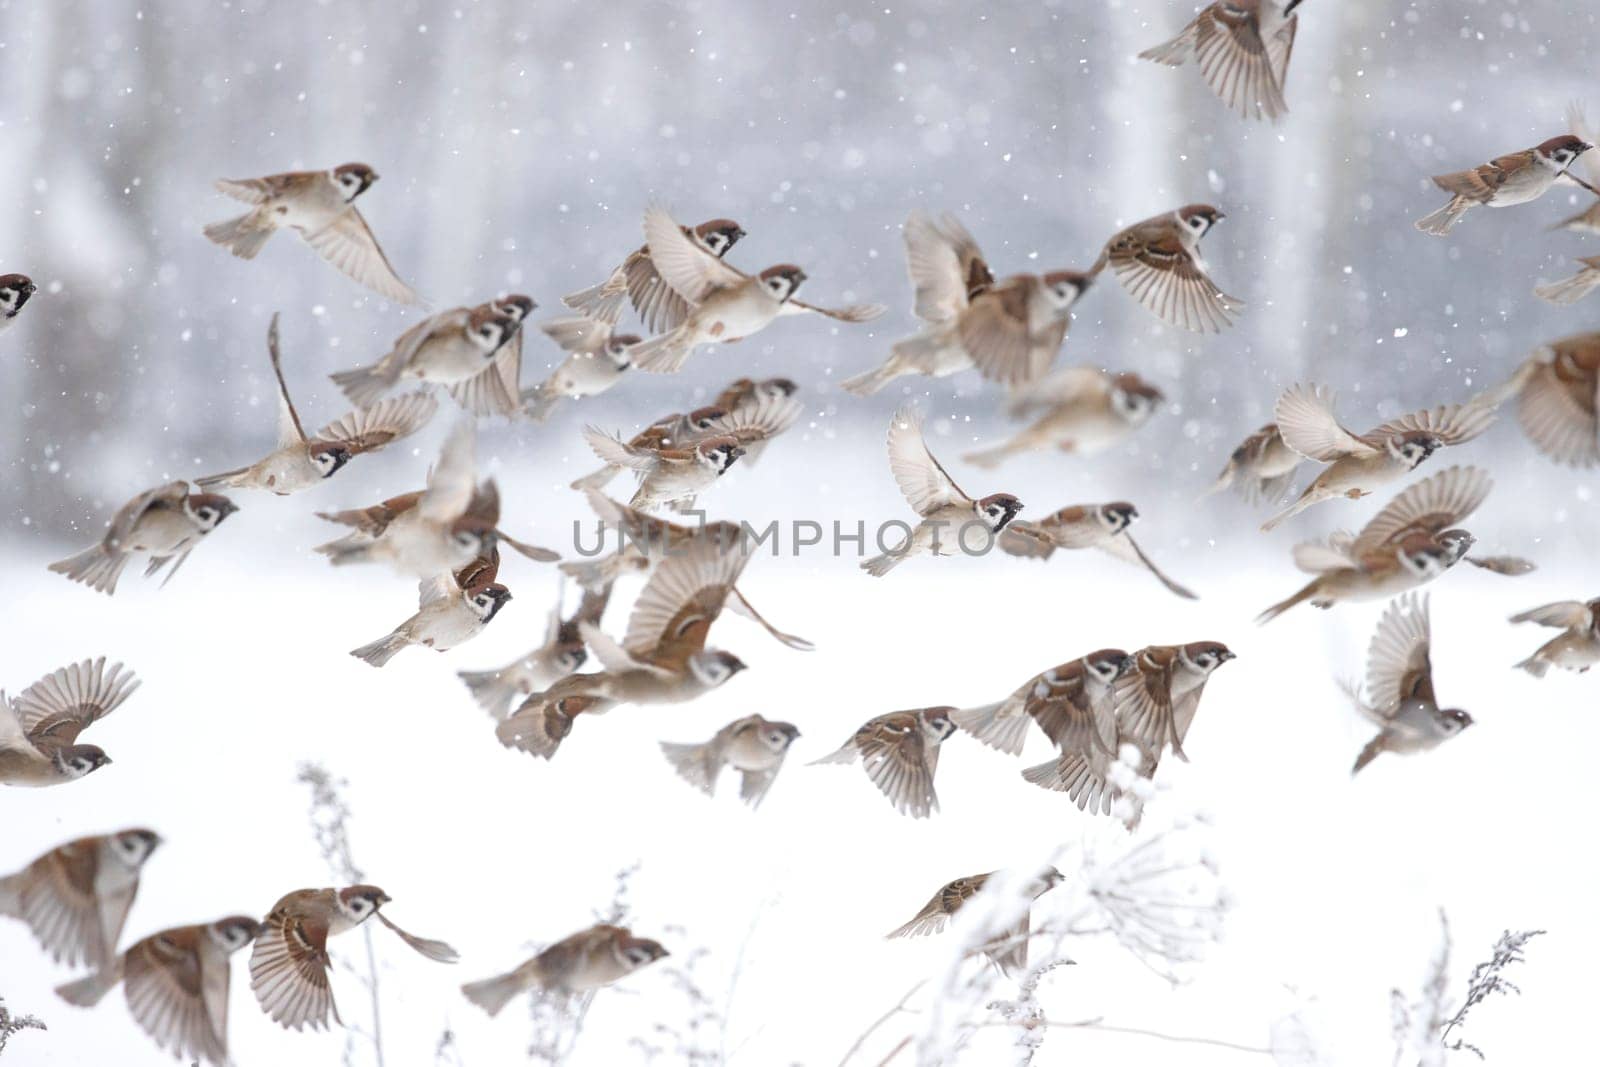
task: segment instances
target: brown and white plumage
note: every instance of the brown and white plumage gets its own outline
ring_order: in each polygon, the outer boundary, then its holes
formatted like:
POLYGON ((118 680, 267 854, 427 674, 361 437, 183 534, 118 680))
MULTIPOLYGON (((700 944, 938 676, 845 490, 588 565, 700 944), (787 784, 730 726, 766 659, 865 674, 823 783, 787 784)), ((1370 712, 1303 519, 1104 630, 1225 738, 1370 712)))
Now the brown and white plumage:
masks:
POLYGON ((1230 455, 1228 463, 1206 495, 1231 489, 1248 503, 1279 499, 1288 489, 1295 471, 1303 457, 1286 444, 1276 423, 1268 423, 1247 437, 1230 455))
MULTIPOLYGON (((943 932, 957 913, 987 887, 997 871, 955 879, 940 888, 912 919, 889 934, 889 938, 923 936, 943 932)), ((1030 931, 1030 917, 1026 909, 1018 921, 978 947, 1009 979, 1020 980, 1026 972, 1030 931)), ((1048 867, 1039 877, 1031 879, 1022 888, 1031 903, 1066 879, 1053 867, 1048 867)))
POLYGON ((80 778, 112 761, 98 746, 77 744, 80 733, 119 707, 139 686, 138 680, 118 662, 107 668, 105 656, 60 668, 30 685, 11 701, 0 690, 0 784, 19 786, 48 786, 80 778))
POLYGON ((471 566, 458 573, 447 572, 419 582, 419 610, 384 637, 351 651, 350 655, 376 667, 383 667, 404 648, 415 645, 441 652, 458 647, 482 633, 512 596, 508 588, 494 580, 498 569, 498 552, 493 550, 480 566, 471 566))
POLYGON ((1197 599, 1196 594, 1169 577, 1155 565, 1132 537, 1129 528, 1140 515, 1131 503, 1120 501, 1104 504, 1067 506, 1037 521, 1016 520, 998 535, 997 545, 1007 554, 1021 557, 1046 560, 1057 550, 1100 549, 1121 560, 1145 568, 1171 592, 1186 599, 1197 599))
POLYGON ((1408 754, 1432 749, 1472 724, 1472 717, 1462 710, 1440 708, 1435 697, 1431 660, 1431 632, 1427 597, 1413 594, 1398 599, 1388 606, 1369 647, 1365 698, 1354 684, 1346 687, 1353 704, 1379 727, 1379 733, 1361 751, 1351 773, 1357 773, 1383 752, 1408 754))
POLYGON ((1586 469, 1600 464, 1600 331, 1571 336, 1539 347, 1517 370, 1507 384, 1489 392, 1483 402, 1497 405, 1515 396, 1518 402, 1518 418, 1523 430, 1539 451, 1560 464, 1586 469))
POLYGON ((1199 241, 1225 214, 1207 204, 1191 204, 1134 224, 1111 237, 1090 273, 1095 276, 1108 265, 1124 289, 1145 309, 1170 324, 1194 332, 1218 332, 1232 325, 1232 318, 1245 304, 1222 291, 1209 277, 1199 249, 1199 241))
POLYGON ((362 406, 372 405, 403 380, 442 386, 460 406, 477 416, 512 415, 521 408, 520 380, 522 352, 522 318, 533 310, 534 301, 516 293, 472 308, 458 307, 433 315, 409 328, 397 338, 389 352, 372 364, 330 374, 330 378, 352 403, 362 406))
MULTIPOLYGON (((614 327, 620 318, 625 299, 630 301, 648 332, 659 334, 682 324, 692 306, 663 279, 652 262, 650 248, 647 243, 636 250, 600 284, 563 297, 563 304, 592 320, 614 327)), ((717 218, 683 229, 684 235, 712 256, 721 259, 746 234, 735 220, 717 218)))
POLYGON ((1133 659, 1120 649, 1101 649, 1035 675, 1000 702, 955 712, 951 717, 955 724, 988 745, 1011 755, 1022 755, 1030 722, 1035 723, 1058 749, 1075 751, 1098 750, 1107 755, 1114 754, 1117 731, 1112 686, 1133 664, 1133 659))
MULTIPOLYGON (((1600 256, 1578 257, 1576 261, 1582 266, 1576 274, 1550 283, 1535 286, 1534 295, 1556 305, 1565 306, 1575 303, 1600 286, 1600 256)), ((1600 211, 1598 206, 1593 210, 1600 211)))
POLYGON ((609 584, 598 589, 585 589, 578 607, 570 617, 562 618, 562 602, 559 596, 550 613, 542 644, 525 655, 496 670, 457 672, 477 703, 496 720, 504 719, 513 701, 578 670, 588 658, 579 625, 584 622, 598 626, 612 592, 609 584))
POLYGON ((768 720, 758 714, 739 719, 724 727, 709 741, 697 744, 661 743, 662 751, 673 768, 685 781, 709 796, 714 793, 717 780, 724 767, 731 767, 741 774, 740 797, 752 808, 758 807, 778 775, 790 745, 799 735, 798 729, 790 723, 768 720))
POLYGON ((1444 207, 1413 224, 1419 231, 1435 236, 1447 236, 1468 210, 1475 207, 1504 207, 1526 203, 1540 197, 1564 176, 1572 163, 1593 147, 1591 143, 1571 134, 1562 134, 1531 148, 1501 156, 1474 168, 1433 177, 1434 184, 1452 197, 1444 207))
POLYGON ((607 322, 579 316, 569 316, 541 322, 538 328, 569 355, 538 385, 520 392, 523 413, 536 422, 545 422, 561 399, 591 397, 605 393, 621 382, 633 363, 628 350, 642 339, 635 334, 616 332, 607 322))
POLYGON ((1176 38, 1140 53, 1138 57, 1175 67, 1193 59, 1213 93, 1240 116, 1275 121, 1288 111, 1282 94, 1299 18, 1292 13, 1301 0, 1288 0, 1280 11, 1275 0, 1218 0, 1202 9, 1176 38))
POLYGON ((1563 631, 1515 666, 1538 678, 1543 678, 1551 666, 1583 673, 1600 661, 1600 597, 1587 601, 1562 601, 1549 604, 1512 616, 1511 623, 1529 622, 1563 631))
POLYGON ((222 494, 191 490, 188 482, 178 481, 140 493, 117 511, 100 543, 78 554, 51 564, 48 569, 111 596, 128 561, 137 553, 150 557, 145 572, 147 577, 169 567, 162 585, 171 580, 200 541, 238 508, 222 494))
POLYGON ((1014 417, 1034 417, 1025 428, 1000 444, 964 455, 962 460, 982 468, 993 468, 1014 455, 1037 450, 1052 449, 1075 456, 1092 456, 1122 442, 1156 413, 1165 395, 1157 388, 1133 372, 1112 373, 1091 367, 1070 367, 1030 385, 1014 394, 1008 412, 1014 417))
POLYGON ((1195 642, 1179 646, 1149 646, 1134 654, 1134 666, 1121 676, 1115 685, 1114 698, 1119 727, 1157 753, 1168 747, 1183 761, 1188 759, 1182 747, 1195 717, 1204 688, 1212 672, 1236 656, 1226 646, 1216 642, 1195 642))
POLYGON ((558 995, 584 994, 613 983, 641 968, 668 956, 667 950, 655 940, 636 937, 627 928, 601 923, 574 934, 546 948, 512 971, 486 980, 462 985, 462 991, 469 1001, 484 1009, 491 1017, 497 1015, 512 998, 527 991, 558 995))
POLYGON ((51 850, 19 872, 0 879, 0 916, 15 918, 25 923, 55 962, 98 970, 112 966, 125 922, 139 887, 141 869, 162 838, 146 829, 131 829, 105 835, 78 838, 51 850))
POLYGON ((925 818, 939 809, 933 781, 937 766, 939 747, 956 729, 951 716, 957 710, 946 705, 928 708, 893 712, 873 718, 861 726, 841 748, 812 764, 849 764, 859 759, 868 777, 897 811, 913 818, 925 818))

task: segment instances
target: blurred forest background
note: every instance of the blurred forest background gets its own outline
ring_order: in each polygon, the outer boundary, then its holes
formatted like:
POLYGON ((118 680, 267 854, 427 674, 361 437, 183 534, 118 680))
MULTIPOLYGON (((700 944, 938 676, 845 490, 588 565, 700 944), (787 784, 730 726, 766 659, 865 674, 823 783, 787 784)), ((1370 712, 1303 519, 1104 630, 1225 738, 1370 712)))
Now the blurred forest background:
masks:
MULTIPOLYGON (((1567 103, 1587 96, 1600 113, 1595 7, 1548 0, 1306 1, 1287 92, 1291 115, 1279 127, 1239 122, 1204 89, 1195 69, 1167 70, 1132 57, 1182 27, 1191 5, 1148 0, 782 5, 736 0, 604 4, 191 2, 148 5, 70 0, 51 4, 0 3, 0 269, 29 272, 42 290, 0 348, 0 387, 9 401, 0 444, 12 504, 0 517, 10 539, 35 526, 60 539, 148 484, 242 463, 269 443, 272 398, 262 339, 269 314, 283 311, 288 374, 308 423, 344 410, 327 372, 377 358, 418 313, 384 306, 282 235, 254 263, 235 261, 201 237, 201 225, 235 212, 210 182, 363 159, 383 176, 361 205, 399 272, 440 309, 519 289, 556 314, 560 295, 598 280, 639 241, 641 208, 660 197, 685 220, 732 215, 752 234, 733 256, 749 268, 789 260, 807 267, 812 301, 881 300, 893 310, 866 329, 789 321, 739 348, 699 356, 678 379, 639 375, 599 403, 511 433, 522 452, 581 454, 580 423, 632 426, 746 371, 799 378, 817 417, 877 435, 901 388, 865 405, 823 384, 876 363, 913 326, 898 227, 912 206, 958 212, 1001 272, 1087 266, 1115 227, 1189 201, 1213 201, 1229 215, 1205 246, 1217 283, 1250 305, 1236 328, 1218 337, 1179 336, 1106 282, 1083 301, 1060 361, 1136 369, 1168 390, 1169 412, 1138 435, 1125 478, 1189 502, 1289 383, 1305 375, 1335 385, 1357 430, 1400 411, 1456 399, 1503 375, 1536 343, 1592 327, 1596 304, 1552 309, 1529 294, 1596 244, 1543 231, 1577 201, 1568 190, 1516 211, 1474 214, 1451 240, 1425 240, 1409 224, 1441 200, 1426 179, 1561 132, 1567 103)), ((1502 480, 1558 478, 1505 420, 1486 442, 1502 480)), ((916 394, 974 396, 959 411, 998 423, 1001 398, 971 374, 943 382, 903 381, 916 394)), ((1560 477, 1548 510, 1505 517, 1524 528, 1597 513, 1587 486, 1560 477)), ((556 349, 533 333, 524 381, 537 381, 556 349)), ((1222 506, 1205 513, 1221 527, 1241 514, 1222 506)))

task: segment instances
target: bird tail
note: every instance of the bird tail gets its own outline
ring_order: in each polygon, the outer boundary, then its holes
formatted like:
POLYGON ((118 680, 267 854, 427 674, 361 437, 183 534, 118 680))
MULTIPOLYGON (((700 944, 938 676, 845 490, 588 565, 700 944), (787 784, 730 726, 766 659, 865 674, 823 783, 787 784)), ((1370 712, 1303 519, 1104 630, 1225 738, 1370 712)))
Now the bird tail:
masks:
POLYGON ((460 988, 467 999, 494 1017, 523 989, 516 970, 484 980, 465 984, 460 988))
POLYGON ((889 551, 865 560, 860 564, 861 568, 874 577, 882 577, 906 559, 906 555, 897 551, 889 551))
POLYGON ((360 408, 370 407, 383 397, 398 381, 398 365, 392 370, 381 361, 374 365, 333 373, 330 377, 350 402, 360 408))
POLYGON ((1447 236, 1472 204, 1472 202, 1460 196, 1454 196, 1443 208, 1415 222, 1415 228, 1424 233, 1435 236, 1447 236))
POLYGON ((662 742, 661 747, 665 756, 676 772, 694 787, 709 795, 714 791, 715 773, 718 768, 713 760, 710 743, 694 744, 685 744, 662 742))
POLYGON ((606 589, 614 582, 621 570, 623 558, 622 553, 614 553, 600 559, 588 561, 566 561, 559 564, 559 570, 574 579, 584 590, 597 592, 606 589))
POLYGON ((1192 26, 1187 28, 1175 38, 1139 53, 1137 57, 1170 66, 1180 66, 1194 54, 1196 39, 1196 32, 1192 26))
POLYGON ((1288 520, 1321 500, 1321 497, 1314 497, 1309 489, 1285 508, 1267 519, 1260 527, 1261 532, 1269 532, 1288 520))
POLYGON ((1384 735, 1381 733, 1376 736, 1360 751, 1352 769, 1352 776, 1358 773, 1375 759, 1379 754, 1385 750, 1384 741, 1384 735))
POLYGON ((1020 443, 1021 438, 1014 438, 999 445, 967 454, 962 457, 963 461, 981 468, 990 469, 998 467, 1009 457, 1025 449, 1020 443))
POLYGON ((593 472, 577 479, 572 482, 570 487, 579 491, 598 490, 603 488, 621 472, 622 468, 615 465, 608 464, 593 472))
POLYGON ((258 211, 252 211, 231 219, 206 225, 203 232, 208 239, 228 249, 235 256, 247 260, 255 258, 276 229, 258 211))
POLYGON ((117 961, 101 970, 92 973, 80 979, 58 986, 55 992, 69 1003, 81 1007, 92 1007, 99 1003, 122 979, 122 967, 120 957, 117 961))
POLYGON ((1525 671, 1536 678, 1545 678, 1550 664, 1536 653, 1528 658, 1514 665, 1514 669, 1520 669, 1525 671))
POLYGON ((357 533, 314 547, 313 551, 328 557, 332 565, 339 566, 365 562, 370 558, 370 550, 374 542, 357 533))
POLYGON ((687 323, 633 346, 629 350, 629 357, 635 367, 650 373, 667 374, 676 372, 681 369, 691 353, 693 334, 691 328, 687 323))
POLYGON ((1586 268, 1576 274, 1552 283, 1536 286, 1533 291, 1536 296, 1548 302, 1562 306, 1571 305, 1585 296, 1593 289, 1600 286, 1600 270, 1586 268))
POLYGON ((864 373, 839 382, 840 388, 854 395, 864 397, 874 395, 892 381, 910 372, 896 355, 892 355, 882 365, 864 373))
POLYGON ((102 546, 97 545, 80 553, 49 565, 49 570, 63 575, 75 582, 81 582, 97 592, 113 595, 120 576, 128 561, 127 554, 106 551, 102 546))
POLYGON ((620 318, 627 292, 626 284, 616 284, 615 275, 600 283, 564 296, 561 301, 569 308, 589 318, 615 326, 620 318))
POLYGON ((1264 625, 1295 606, 1310 599, 1316 591, 1317 581, 1314 579, 1288 598, 1271 606, 1257 616, 1256 621, 1258 625, 1264 625))
POLYGON ((502 720, 508 712, 511 703, 519 693, 519 685, 514 671, 503 669, 486 671, 459 671, 458 676, 467 687, 476 703, 495 720, 502 720))
POLYGON ((410 643, 402 631, 396 630, 383 638, 351 651, 351 655, 375 667, 382 667, 410 643))
POLYGON ((1012 755, 1020 755, 1026 742, 1027 728, 1030 718, 1020 712, 1013 701, 1008 700, 973 708, 959 710, 951 716, 952 721, 960 728, 971 734, 984 744, 1012 755))
POLYGON ((242 477, 249 469, 247 466, 213 475, 195 479, 195 484, 203 489, 209 489, 220 486, 225 487, 239 487, 242 477))
POLYGON ((1571 230, 1575 232, 1593 234, 1600 233, 1600 205, 1591 206, 1580 212, 1549 227, 1550 230, 1571 230))
POLYGON ((818 759, 812 761, 807 765, 846 764, 852 764, 859 753, 852 740, 831 753, 818 759))

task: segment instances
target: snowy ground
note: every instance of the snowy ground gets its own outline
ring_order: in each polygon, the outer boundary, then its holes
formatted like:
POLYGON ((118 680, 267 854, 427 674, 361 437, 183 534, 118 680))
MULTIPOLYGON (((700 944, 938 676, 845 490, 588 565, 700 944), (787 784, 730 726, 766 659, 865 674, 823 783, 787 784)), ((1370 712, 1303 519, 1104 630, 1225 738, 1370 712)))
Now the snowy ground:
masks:
MULTIPOLYGON (((943 959, 940 943, 882 940, 949 877, 1037 860, 1057 844, 1113 845, 1121 832, 1020 781, 1017 763, 958 734, 938 768, 943 814, 921 824, 894 815, 857 769, 803 766, 834 748, 867 716, 898 708, 995 700, 1034 672, 1098 646, 1219 639, 1240 654, 1213 679, 1190 740, 1191 765, 1167 761, 1151 823, 1196 810, 1214 821, 1207 843, 1234 903, 1223 941, 1187 985, 1173 990, 1113 944, 1072 947, 1080 964, 1047 977, 1042 1000, 1049 1014, 1263 1047, 1273 1022, 1304 1004, 1330 1064, 1387 1063, 1390 987, 1414 994, 1438 941, 1438 908, 1451 916, 1458 981, 1504 928, 1546 927, 1517 976, 1526 995, 1481 1008, 1468 1036, 1507 1063, 1564 1062, 1578 1041, 1597 938, 1588 888, 1593 864, 1566 828, 1596 740, 1594 681, 1563 674, 1539 684, 1509 667, 1543 638, 1503 621, 1514 610, 1582 593, 1578 557, 1540 553, 1541 571, 1513 582, 1461 567, 1433 586, 1438 690, 1479 722, 1445 750, 1409 761, 1385 757, 1353 782, 1347 769, 1367 734, 1332 682, 1358 670, 1378 607, 1294 612, 1263 630, 1250 617, 1296 586, 1282 534, 1265 551, 1192 544, 1147 512, 1145 546, 1203 599, 1184 603, 1135 570, 1083 553, 1040 566, 1007 559, 916 560, 880 582, 855 573, 853 558, 757 558, 741 586, 778 625, 816 640, 816 653, 789 652, 737 617, 719 623, 713 641, 736 651, 752 669, 692 707, 624 710, 580 725, 552 765, 501 749, 452 671, 503 663, 538 641, 555 572, 512 558, 503 576, 517 596, 478 643, 446 655, 410 650, 380 673, 344 655, 410 613, 409 588, 379 571, 332 572, 300 550, 322 533, 309 511, 401 490, 427 458, 417 454, 293 500, 252 497, 163 593, 133 578, 108 602, 44 572, 52 545, 10 545, 5 553, 10 612, 4 685, 15 690, 57 664, 100 653, 126 660, 145 684, 94 736, 118 762, 82 783, 41 794, 6 793, 3 869, 76 835, 144 823, 165 835, 128 924, 129 937, 232 912, 263 912, 283 891, 330 881, 307 831, 297 763, 316 759, 347 780, 357 862, 396 899, 388 913, 415 932, 451 940, 464 956, 456 968, 427 963, 379 931, 387 1062, 429 1064, 442 1031, 454 1030, 464 1064, 515 1062, 529 1027, 517 1008, 491 1022, 457 995, 457 984, 519 963, 528 943, 559 938, 607 908, 617 870, 639 863, 631 894, 635 930, 661 935, 675 954, 706 948, 700 981, 727 1020, 724 1046, 731 1064, 834 1064, 862 1030, 943 959), (710 802, 674 778, 655 743, 699 739, 751 711, 797 723, 804 732, 766 805, 753 817, 727 792, 710 802)), ((62 1005, 49 990, 70 975, 45 963, 21 925, 0 921, 7 1004, 45 1017, 50 1033, 18 1035, 7 1054, 23 1064, 162 1063, 114 997, 92 1015, 62 1005)), ((596 1000, 574 1064, 635 1063, 630 1041, 682 1011, 664 973, 645 972, 596 1000)), ((1051 1034, 1036 1063, 1270 1063, 1238 1050, 1079 1030, 1051 1034)), ((806 432, 719 489, 719 514, 803 514, 800 504, 772 509, 770 491, 826 453, 829 470, 849 469, 842 443, 806 432)), ((231 1043, 240 1064, 337 1062, 344 1036, 285 1034, 254 1009, 241 961, 236 966, 231 1043)), ((564 448, 562 466, 498 465, 516 518, 547 544, 568 543, 577 494, 534 493, 570 476, 582 455, 564 448)), ((897 517, 901 508, 875 450, 849 482, 823 486, 818 517, 897 517)), ((361 1024, 367 1009, 353 975, 334 978, 345 1018, 361 1024)), ((856 1062, 875 1063, 917 1020, 887 1025, 856 1062)), ((1365 506, 1331 504, 1306 529, 1365 516, 1365 506)), ((1050 468, 1023 461, 1012 485, 1050 468)), ((334 945, 358 962, 358 936, 334 945)))

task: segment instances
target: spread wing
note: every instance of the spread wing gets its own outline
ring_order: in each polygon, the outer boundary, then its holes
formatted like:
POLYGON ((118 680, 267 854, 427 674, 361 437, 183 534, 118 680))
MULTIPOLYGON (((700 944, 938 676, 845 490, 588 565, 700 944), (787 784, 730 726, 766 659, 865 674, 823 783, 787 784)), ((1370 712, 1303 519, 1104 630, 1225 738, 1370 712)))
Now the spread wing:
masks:
POLYGON ((1114 686, 1114 703, 1121 731, 1144 742, 1158 752, 1163 745, 1171 744, 1175 752, 1182 757, 1181 742, 1178 735, 1171 695, 1171 650, 1160 650, 1160 656, 1148 648, 1137 655, 1137 669, 1125 674, 1114 686))
POLYGON ((318 430, 314 440, 342 443, 354 454, 377 451, 394 441, 414 433, 429 421, 437 410, 438 402, 431 394, 418 393, 386 398, 369 407, 353 410, 318 430))
POLYGON ((1268 61, 1275 81, 1281 93, 1286 85, 1287 71, 1291 58, 1298 25, 1298 16, 1291 16, 1272 33, 1265 41, 1268 61))
POLYGON ((1358 558, 1383 546, 1399 544, 1414 533, 1436 534, 1457 525, 1482 504, 1493 484, 1486 471, 1475 467, 1451 467, 1413 485, 1402 492, 1361 529, 1352 547, 1352 554, 1358 558))
POLYGON ((347 208, 320 230, 304 234, 305 242, 323 258, 347 276, 384 297, 401 304, 414 305, 422 303, 416 293, 400 279, 385 255, 360 212, 353 206, 347 208))
POLYGON ((1026 384, 1024 388, 1015 393, 1008 407, 1008 413, 1014 417, 1021 417, 1083 397, 1105 396, 1111 389, 1111 377, 1095 367, 1067 367, 1037 382, 1026 384))
POLYGON ((630 256, 623 268, 628 296, 646 329, 652 334, 663 333, 681 324, 689 315, 692 305, 663 279, 655 268, 647 247, 630 256))
POLYGON ((260 204, 277 197, 296 191, 324 178, 326 172, 316 171, 292 172, 249 179, 219 179, 213 185, 218 191, 234 199, 251 204, 260 204))
POLYGON ((914 209, 908 218, 903 231, 909 274, 915 289, 914 314, 935 325, 953 319, 968 306, 970 295, 991 285, 993 277, 975 240, 958 220, 948 215, 937 223, 919 209, 914 209))
POLYGON ((314 1030, 326 1028, 330 1017, 339 1021, 329 979, 331 961, 326 950, 327 924, 303 919, 286 910, 279 910, 268 916, 255 941, 250 961, 251 987, 266 1015, 287 1029, 298 1030, 308 1027, 314 1030))
POLYGON ((95 882, 95 841, 74 841, 47 854, 27 870, 15 914, 31 928, 42 945, 57 962, 70 966, 85 964, 95 969, 110 965, 115 951, 115 939, 106 939, 100 902, 97 898, 95 882))
POLYGON ((462 420, 452 431, 442 448, 439 459, 429 474, 427 486, 417 504, 418 511, 426 518, 435 522, 449 522, 462 515, 470 505, 476 491, 475 428, 471 420, 462 420))
POLYGON ((649 471, 657 465, 658 453, 637 448, 608 433, 591 426, 584 429, 584 438, 596 455, 606 463, 616 466, 625 467, 640 471, 649 471))
POLYGON ((1532 622, 1542 626, 1557 628, 1581 630, 1591 628, 1594 623, 1594 615, 1587 603, 1576 601, 1562 601, 1541 606, 1511 617, 1511 623, 1532 622))
POLYGON ((1561 463, 1583 468, 1600 464, 1600 416, 1596 413, 1600 402, 1600 377, 1561 373, 1555 366, 1546 364, 1536 369, 1521 391, 1518 414, 1522 427, 1537 449, 1561 463))
POLYGON ((278 402, 277 448, 281 449, 293 445, 306 443, 307 439, 290 395, 282 370, 279 343, 279 315, 275 312, 269 324, 268 341, 269 356, 278 386, 278 402))
POLYGON ((672 289, 691 304, 699 304, 713 291, 735 285, 744 280, 746 276, 696 243, 668 213, 665 208, 658 204, 647 209, 644 221, 644 230, 653 268, 672 289))
POLYGON ((857 733, 857 745, 866 774, 897 810, 914 818, 925 818, 939 807, 934 789, 932 755, 920 722, 915 713, 902 713, 881 717, 857 733))
POLYGON ((1349 455, 1374 455, 1378 449, 1369 441, 1352 433, 1339 422, 1334 411, 1335 393, 1326 386, 1297 384, 1280 397, 1275 406, 1274 415, 1283 441, 1296 452, 1310 459, 1328 463, 1349 455))
POLYGON ((1358 564, 1353 552, 1354 536, 1345 531, 1338 531, 1325 541, 1304 542, 1294 546, 1292 553, 1296 566, 1305 573, 1318 574, 1330 571, 1357 568, 1358 564))
POLYGON ((927 448, 923 434, 923 416, 916 408, 908 406, 900 409, 893 418, 888 438, 888 448, 891 471, 904 497, 916 513, 924 516, 944 506, 959 504, 972 505, 972 500, 956 484, 927 448))
POLYGON ((447 386, 448 391, 464 409, 481 416, 508 415, 516 411, 521 401, 520 386, 523 332, 521 328, 503 343, 488 366, 470 378, 447 386))
MULTIPOLYGON (((1596 141, 1595 132, 1588 122, 1581 104, 1575 101, 1570 103, 1567 111, 1570 132, 1588 144, 1600 144, 1596 141)), ((1600 183, 1600 159, 1592 149, 1580 157, 1592 183, 1600 183)))
POLYGON ((1383 424, 1361 438, 1374 448, 1381 448, 1388 438, 1409 432, 1424 431, 1436 435, 1447 445, 1455 445, 1471 440, 1485 431, 1495 420, 1495 412, 1489 405, 1468 403, 1463 405, 1446 405, 1423 411, 1413 412, 1383 424))
POLYGON ((1057 546, 1051 535, 1038 525, 1024 520, 1013 520, 1001 531, 996 541, 997 546, 1007 554, 1023 558, 1048 559, 1054 554, 1057 546))
POLYGON ((215 1064, 225 1064, 227 964, 224 958, 221 968, 222 995, 219 1006, 223 1015, 214 1018, 208 999, 207 978, 202 965, 199 939, 206 936, 203 927, 188 927, 161 933, 140 942, 127 952, 124 975, 127 1002, 132 1016, 160 1047, 185 1060, 203 1060, 215 1064))
POLYGON ((705 646, 706 636, 749 558, 748 545, 722 546, 711 538, 697 538, 679 551, 669 554, 650 578, 633 608, 623 646, 632 656, 663 666, 680 666, 705 646))
POLYGON ((798 421, 804 410, 802 402, 793 394, 772 393, 765 395, 758 395, 716 420, 711 429, 693 435, 695 439, 720 435, 734 436, 742 444, 761 442, 788 430, 798 421))
POLYGON ((1225 3, 1209 6, 1196 21, 1196 61, 1207 84, 1230 108, 1246 118, 1263 115, 1274 120, 1287 111, 1268 48, 1261 36, 1258 11, 1255 6, 1235 6, 1225 3))
POLYGON ((1142 566, 1148 570, 1170 591, 1183 598, 1193 600, 1198 598, 1192 591, 1170 578, 1153 563, 1129 533, 1123 531, 1111 539, 1100 542, 1099 546, 1112 555, 1127 562, 1142 566))
POLYGON ((1222 292, 1209 278, 1171 227, 1141 224, 1114 238, 1106 252, 1112 270, 1126 291, 1141 305, 1164 321, 1194 332, 1218 332, 1231 325, 1230 315, 1243 307, 1243 302, 1222 292))
POLYGON ((1013 277, 975 298, 965 314, 960 317, 957 331, 965 350, 985 377, 1007 384, 1019 384, 1037 377, 1032 360, 1028 289, 1033 280, 1025 277, 1013 277))
POLYGON ((1531 157, 1509 156, 1471 169, 1433 177, 1434 184, 1444 191, 1474 201, 1488 201, 1513 173, 1532 163, 1531 157), (1502 166, 1506 162, 1510 168, 1502 166))
POLYGON ((13 705, 18 722, 28 737, 41 751, 73 744, 82 730, 115 710, 140 684, 133 674, 117 662, 107 670, 105 656, 61 668, 35 682, 16 697, 13 705))
POLYGON ((1116 719, 1113 700, 1092 701, 1085 687, 1083 671, 1058 668, 1041 674, 1034 682, 1026 699, 1025 709, 1057 748, 1065 752, 1088 753, 1096 747, 1109 753, 1114 751, 1116 736, 1116 719))
POLYGON ((1411 595, 1399 598, 1390 604, 1383 615, 1369 647, 1367 681, 1368 693, 1376 709, 1386 717, 1396 712, 1404 701, 1417 698, 1433 704, 1434 697, 1430 658, 1431 636, 1427 597, 1411 595))
POLYGON ((815 313, 846 323, 864 323, 880 317, 887 309, 885 305, 874 303, 864 303, 852 304, 839 308, 829 308, 790 298, 782 303, 778 312, 778 317, 815 313))

